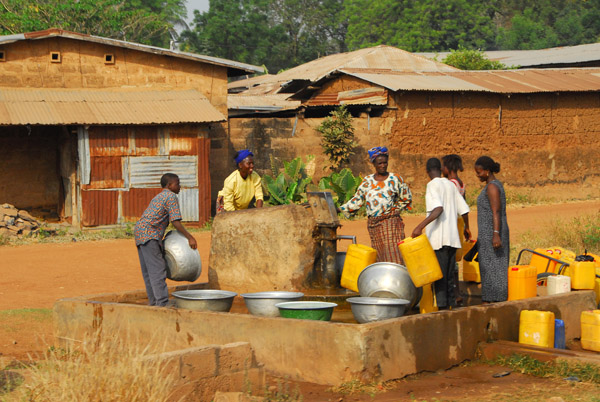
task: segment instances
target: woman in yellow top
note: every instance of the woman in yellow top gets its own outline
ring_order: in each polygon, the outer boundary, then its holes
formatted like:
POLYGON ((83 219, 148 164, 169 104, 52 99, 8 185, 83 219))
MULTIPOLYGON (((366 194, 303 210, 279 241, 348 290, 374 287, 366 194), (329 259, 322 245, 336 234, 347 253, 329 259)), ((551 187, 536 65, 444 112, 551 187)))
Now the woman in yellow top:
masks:
POLYGON ((217 202, 217 213, 223 211, 233 211, 247 209, 252 200, 255 199, 255 205, 258 209, 263 206, 263 196, 261 178, 257 173, 253 171, 254 167, 253 154, 250 150, 245 149, 237 152, 235 158, 238 169, 231 174, 225 179, 223 189, 219 192, 217 202))

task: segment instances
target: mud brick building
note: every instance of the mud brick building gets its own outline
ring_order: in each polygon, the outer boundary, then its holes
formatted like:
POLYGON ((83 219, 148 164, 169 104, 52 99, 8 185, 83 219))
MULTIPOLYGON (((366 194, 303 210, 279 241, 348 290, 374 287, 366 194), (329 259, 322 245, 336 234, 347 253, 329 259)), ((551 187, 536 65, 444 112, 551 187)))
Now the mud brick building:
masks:
POLYGON ((320 136, 316 129, 333 108, 344 103, 354 116, 355 135, 359 145, 349 167, 357 174, 372 173, 365 151, 370 147, 384 145, 391 149, 390 170, 400 173, 417 193, 423 192, 428 178, 423 170, 427 158, 452 153, 462 154, 466 167, 462 177, 473 191, 481 188, 471 168, 480 155, 489 155, 501 163, 501 177, 514 192, 549 199, 600 197, 600 68, 533 69, 494 71, 461 71, 440 63, 388 46, 379 46, 353 52, 328 56, 275 75, 256 77, 229 83, 229 134, 234 146, 265 150, 258 157, 257 167, 269 171, 271 155, 280 160, 311 154, 316 155, 312 169, 317 178, 328 173, 321 168, 326 163, 320 145, 320 136))
POLYGON ((257 67, 232 61, 93 36, 52 29, 51 30, 0 37, 0 202, 13 204, 20 209, 51 209, 61 218, 79 227, 119 224, 139 217, 151 198, 160 191, 160 176, 167 171, 177 173, 181 179, 182 190, 179 195, 185 221, 203 223, 210 217, 212 171, 209 160, 219 160, 230 152, 227 148, 227 78, 262 71, 257 67))

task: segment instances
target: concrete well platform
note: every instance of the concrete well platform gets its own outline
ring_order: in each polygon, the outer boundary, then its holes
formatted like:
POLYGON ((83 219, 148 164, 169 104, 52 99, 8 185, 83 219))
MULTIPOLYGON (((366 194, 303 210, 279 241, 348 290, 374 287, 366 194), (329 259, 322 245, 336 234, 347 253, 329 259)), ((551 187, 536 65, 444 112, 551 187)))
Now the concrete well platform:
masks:
MULTIPOLYGON (((338 385, 354 379, 365 381, 381 381, 399 378, 422 371, 446 369, 465 360, 475 358, 478 342, 493 340, 518 341, 519 311, 527 309, 551 311, 565 323, 567 341, 580 336, 580 311, 596 308, 594 291, 583 291, 458 309, 420 315, 411 315, 395 319, 365 324, 258 317, 243 313, 201 312, 181 309, 150 307, 141 304, 146 292, 138 291, 57 300, 54 309, 57 339, 65 343, 81 341, 91 336, 106 338, 116 336, 126 341, 145 340, 158 352, 183 349, 211 344, 224 344, 238 342, 249 342, 259 363, 272 374, 320 384, 338 385)), ((170 290, 195 288, 188 285, 170 290)))

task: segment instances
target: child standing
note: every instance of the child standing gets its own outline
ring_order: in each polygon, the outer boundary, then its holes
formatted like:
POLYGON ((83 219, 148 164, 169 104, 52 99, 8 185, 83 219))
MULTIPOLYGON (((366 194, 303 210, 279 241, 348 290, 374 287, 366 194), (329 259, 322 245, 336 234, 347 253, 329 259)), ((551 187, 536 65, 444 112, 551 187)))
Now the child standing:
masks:
POLYGON ((456 306, 454 287, 454 275, 456 250, 461 247, 456 216, 462 215, 465 222, 464 236, 470 238, 468 219, 469 207, 454 185, 447 179, 441 177, 441 161, 435 157, 427 160, 426 169, 431 181, 427 184, 426 195, 426 201, 427 217, 413 230, 412 237, 416 237, 422 234, 424 228, 428 238, 434 250, 443 274, 442 278, 434 283, 438 308, 441 310, 456 306))
MULTIPOLYGON (((458 155, 454 154, 450 154, 442 157, 442 172, 443 176, 449 179, 456 187, 460 195, 466 200, 465 193, 465 185, 458 175, 458 171, 463 171, 463 167, 462 158, 458 155)), ((462 259, 462 255, 457 255, 457 261, 455 265, 454 276, 454 285, 457 304, 461 305, 463 300, 459 292, 459 273, 458 262, 462 259)), ((463 241, 464 222, 459 215, 458 220, 459 235, 461 238, 461 245, 463 241)))
POLYGON ((180 191, 180 184, 179 177, 172 173, 166 173, 161 178, 162 191, 154 197, 140 219, 135 225, 134 234, 143 277, 150 306, 165 306, 168 301, 168 291, 166 283, 167 269, 167 264, 164 257, 163 242, 164 233, 168 225, 172 223, 174 227, 188 239, 189 245, 192 249, 197 249, 197 243, 195 239, 184 227, 181 222, 182 218, 179 207, 177 195, 180 191))

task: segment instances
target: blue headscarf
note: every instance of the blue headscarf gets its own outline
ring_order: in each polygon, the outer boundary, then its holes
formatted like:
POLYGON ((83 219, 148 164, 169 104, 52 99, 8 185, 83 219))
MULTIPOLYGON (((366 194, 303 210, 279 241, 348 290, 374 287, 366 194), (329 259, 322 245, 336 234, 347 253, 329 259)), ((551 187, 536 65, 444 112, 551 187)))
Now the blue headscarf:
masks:
POLYGON ((243 161, 243 160, 249 156, 254 156, 254 154, 250 151, 247 149, 242 150, 238 151, 234 159, 235 159, 236 164, 238 164, 243 161))
POLYGON ((368 150, 369 157, 371 162, 374 162, 377 157, 380 156, 389 156, 388 149, 385 147, 374 147, 368 150))

